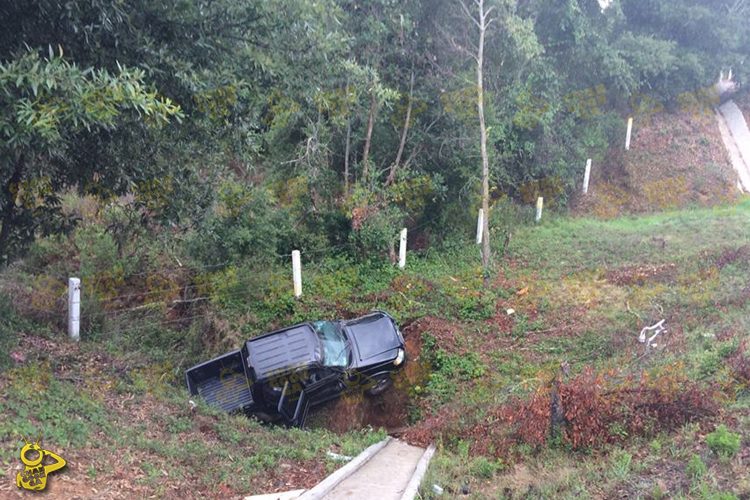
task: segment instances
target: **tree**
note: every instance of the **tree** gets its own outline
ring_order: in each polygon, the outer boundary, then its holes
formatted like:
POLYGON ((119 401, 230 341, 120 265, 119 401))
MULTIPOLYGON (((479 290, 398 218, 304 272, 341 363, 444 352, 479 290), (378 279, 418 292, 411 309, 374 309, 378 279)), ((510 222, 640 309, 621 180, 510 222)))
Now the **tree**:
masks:
MULTIPOLYGON (((145 86, 143 72, 122 67, 114 74, 102 69, 82 69, 64 59, 61 48, 56 55, 50 46, 49 57, 42 59, 37 52, 28 52, 0 65, 0 148, 2 160, 0 167, 0 259, 7 261, 15 244, 21 244, 33 238, 36 230, 45 221, 43 217, 54 211, 58 203, 56 194, 63 187, 79 186, 85 179, 80 172, 64 162, 70 150, 81 136, 99 129, 114 130, 127 115, 136 114, 139 119, 155 126, 165 124, 172 118, 181 119, 180 106, 145 86)), ((98 176, 117 176, 110 166, 103 164, 94 167, 98 176)))
POLYGON ((485 118, 484 73, 484 49, 487 30, 494 20, 490 16, 495 7, 485 8, 485 0, 473 0, 477 10, 476 17, 462 0, 458 0, 465 14, 478 29, 478 40, 475 59, 476 63, 477 106, 480 134, 480 146, 482 166, 482 207, 484 215, 482 231, 482 262, 485 274, 485 280, 487 280, 491 257, 491 252, 489 236, 489 220, 490 216, 489 193, 489 159, 487 145, 487 130, 485 118))

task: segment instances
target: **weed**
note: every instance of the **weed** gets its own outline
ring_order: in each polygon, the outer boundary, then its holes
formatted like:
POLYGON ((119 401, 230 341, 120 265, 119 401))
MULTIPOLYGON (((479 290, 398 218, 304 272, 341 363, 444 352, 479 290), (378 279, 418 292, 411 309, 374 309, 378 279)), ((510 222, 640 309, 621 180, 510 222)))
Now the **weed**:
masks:
POLYGON ((741 435, 729 431, 725 425, 722 424, 717 427, 715 431, 706 436, 706 442, 710 450, 723 459, 730 459, 739 452, 741 441, 741 435))
POLYGON ((689 477, 694 481, 700 481, 706 474, 708 470, 706 465, 699 455, 693 454, 687 464, 686 468, 686 472, 689 477))
POLYGON ((630 453, 623 451, 618 451, 613 458, 611 468, 611 473, 614 478, 619 481, 622 481, 627 478, 631 471, 632 457, 630 453))
POLYGON ((712 489, 709 485, 704 482, 699 487, 697 490, 698 497, 702 500, 738 500, 738 497, 732 493, 728 492, 718 492, 712 489))
POLYGON ((662 444, 660 440, 656 439, 655 439, 650 442, 649 446, 652 453, 656 454, 660 454, 662 450, 662 444))
POLYGON ((476 353, 470 353, 463 355, 449 354, 439 349, 427 354, 433 367, 433 372, 429 375, 428 392, 434 395, 442 402, 449 400, 456 393, 457 382, 473 380, 483 376, 487 369, 476 353))
POLYGON ((57 380, 52 377, 49 365, 43 364, 32 364, 21 368, 10 370, 6 373, 11 385, 7 389, 7 397, 0 405, 0 413, 6 417, 0 421, 0 441, 7 442, 20 439, 25 436, 34 436, 43 435, 44 439, 59 446, 85 445, 91 432, 110 429, 102 404, 80 391, 71 383, 57 380))
POLYGON ((515 322, 513 327, 512 332, 513 337, 518 338, 524 337, 529 329, 529 323, 528 316, 524 314, 517 314, 515 318, 515 322))
POLYGON ((495 473, 502 469, 504 466, 502 462, 498 460, 491 460, 485 457, 477 457, 471 462, 470 471, 473 476, 484 479, 489 479, 495 475, 495 473))

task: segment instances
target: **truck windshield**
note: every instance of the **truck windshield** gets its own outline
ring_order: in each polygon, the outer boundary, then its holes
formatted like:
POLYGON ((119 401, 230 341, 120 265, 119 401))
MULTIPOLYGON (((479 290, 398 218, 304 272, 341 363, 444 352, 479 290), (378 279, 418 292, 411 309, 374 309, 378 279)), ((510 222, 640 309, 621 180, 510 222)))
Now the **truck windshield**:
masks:
POLYGON ((332 367, 346 367, 348 364, 348 344, 346 338, 337 324, 329 321, 317 321, 312 324, 322 344, 324 356, 323 364, 332 367))

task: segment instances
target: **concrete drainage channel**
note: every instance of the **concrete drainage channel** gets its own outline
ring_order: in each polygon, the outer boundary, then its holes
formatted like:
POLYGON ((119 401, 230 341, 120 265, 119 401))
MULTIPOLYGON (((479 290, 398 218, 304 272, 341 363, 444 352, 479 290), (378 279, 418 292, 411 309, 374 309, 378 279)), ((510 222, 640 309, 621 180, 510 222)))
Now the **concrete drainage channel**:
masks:
POLYGON ((366 500, 370 499, 385 500, 413 500, 417 495, 419 486, 427 470, 430 461, 435 451, 434 445, 426 449, 413 446, 397 439, 389 438, 371 446, 310 490, 299 490, 282 493, 246 497, 246 500, 286 500, 290 499, 309 500, 330 500, 349 499, 366 500))
POLYGON ((741 190, 745 192, 750 192, 750 131, 742 112, 733 101, 730 100, 720 106, 716 113, 721 134, 733 166, 737 172, 739 180, 738 183, 741 190))

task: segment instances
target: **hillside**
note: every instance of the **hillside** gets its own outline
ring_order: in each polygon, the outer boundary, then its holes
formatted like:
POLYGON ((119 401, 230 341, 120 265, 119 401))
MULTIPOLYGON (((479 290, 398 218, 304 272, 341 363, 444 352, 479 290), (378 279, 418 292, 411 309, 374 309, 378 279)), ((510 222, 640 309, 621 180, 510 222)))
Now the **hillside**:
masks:
POLYGON ((709 206, 726 203, 738 197, 736 176, 725 148, 712 111, 707 109, 697 113, 679 112, 659 113, 635 119, 630 152, 624 150, 624 145, 611 150, 603 164, 593 166, 589 195, 575 195, 574 208, 576 213, 608 217, 629 213, 644 213, 693 206, 709 206))
MULTIPOLYGON (((454 497, 465 492, 475 499, 490 496, 679 496, 725 498, 750 494, 750 407, 747 320, 750 307, 750 204, 745 204, 612 219, 550 217, 534 227, 518 221, 517 231, 490 285, 484 287, 474 245, 466 240, 410 258, 405 272, 383 265, 354 265, 341 260, 310 262, 305 268, 305 295, 292 300, 287 268, 233 265, 224 269, 162 269, 161 276, 198 282, 211 299, 178 311, 138 305, 155 301, 142 294, 116 311, 106 305, 123 291, 112 291, 84 307, 84 317, 100 310, 99 319, 89 321, 80 345, 69 344, 57 320, 55 300, 44 303, 58 261, 35 250, 29 260, 2 274, 3 375, 0 379, 0 436, 4 476, 12 479, 18 466, 16 454, 22 436, 37 433, 70 462, 67 472, 52 478, 52 495, 106 498, 159 495, 171 498, 201 495, 230 497, 309 486, 337 466, 326 451, 352 455, 383 436, 382 426, 416 443, 437 442, 440 446, 421 493, 430 499, 434 483, 454 497), (224 416, 201 405, 191 411, 182 377, 184 367, 218 353, 247 336, 302 319, 353 316, 374 308, 390 311, 402 325, 409 348, 408 370, 383 399, 346 398, 321 410, 305 431, 262 426, 245 418, 224 416), (639 330, 664 318, 667 329, 648 352, 637 340, 639 330), (566 419, 558 435, 549 435, 551 389, 557 392, 566 419), (727 425, 729 434, 711 434, 719 422, 727 425), (37 301, 10 301, 20 291, 37 301), (733 432, 742 435, 739 447, 731 445, 733 432)), ((10 480, 0 482, 2 495, 20 495, 10 480)), ((104 265, 81 254, 82 264, 104 265)))
POLYGON ((0 5, 0 498, 24 498, 36 488, 45 499, 236 498, 313 487, 365 449, 395 436, 367 465, 335 487, 352 492, 352 482, 378 497, 402 489, 411 471, 427 472, 415 498, 617 498, 750 500, 750 202, 750 173, 750 135, 735 104, 720 106, 724 120, 713 115, 717 97, 734 96, 750 118, 750 95, 740 82, 750 82, 750 0, 567 0, 561 1, 439 0, 1 0, 0 5), (581 192, 587 158, 594 162, 586 196, 581 192), (631 147, 625 150, 626 124, 634 113, 631 147))

